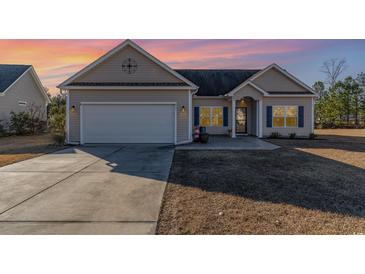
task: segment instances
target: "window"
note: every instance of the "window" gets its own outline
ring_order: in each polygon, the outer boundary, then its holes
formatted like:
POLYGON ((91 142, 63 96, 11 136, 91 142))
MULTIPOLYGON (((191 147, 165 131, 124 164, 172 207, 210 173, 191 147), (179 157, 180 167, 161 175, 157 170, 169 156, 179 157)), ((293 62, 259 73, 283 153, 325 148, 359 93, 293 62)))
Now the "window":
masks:
POLYGON ((210 126, 210 110, 212 110, 208 107, 201 107, 200 110, 200 126, 210 126))
POLYGON ((27 104, 27 102, 23 101, 18 101, 18 105, 21 106, 26 106, 27 104))
POLYGON ((222 127, 223 125, 223 107, 200 107, 200 118, 199 116, 200 122, 200 126, 209 126, 222 127))
POLYGON ((223 126, 223 108, 219 107, 214 107, 210 110, 212 110, 212 120, 211 125, 214 126, 219 127, 223 126))
POLYGON ((273 106, 272 115, 273 113, 273 127, 285 127, 283 128, 290 127, 297 127, 298 123, 298 107, 296 106, 273 106))

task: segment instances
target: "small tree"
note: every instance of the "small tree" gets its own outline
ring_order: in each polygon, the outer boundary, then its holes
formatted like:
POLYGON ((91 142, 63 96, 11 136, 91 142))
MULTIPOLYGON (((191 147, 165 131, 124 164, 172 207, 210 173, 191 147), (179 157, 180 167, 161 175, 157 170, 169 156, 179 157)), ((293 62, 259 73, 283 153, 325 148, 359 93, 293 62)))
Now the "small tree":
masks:
POLYGON ((326 92, 324 83, 321 81, 316 81, 313 85, 312 87, 318 95, 320 97, 324 96, 326 92))
POLYGON ((359 110, 360 114, 363 119, 363 123, 365 124, 365 73, 363 72, 362 72, 357 76, 356 81, 358 83, 360 91, 359 100, 359 110))
POLYGON ((65 135, 65 127, 66 105, 66 101, 64 95, 60 94, 51 98, 51 102, 49 105, 48 112, 49 122, 49 126, 52 133, 56 142, 60 144, 64 143, 65 135))
POLYGON ((326 76, 326 83, 329 84, 330 88, 334 87, 339 77, 347 68, 346 59, 342 59, 338 60, 337 58, 333 58, 329 60, 324 62, 321 68, 321 72, 323 72, 326 76))
POLYGON ((358 120, 360 105, 360 96, 362 91, 359 87, 358 83, 351 77, 347 77, 344 81, 339 81, 335 85, 338 90, 341 104, 341 111, 345 116, 347 125, 351 124, 350 123, 350 117, 352 113, 355 118, 355 124, 358 125, 358 120))

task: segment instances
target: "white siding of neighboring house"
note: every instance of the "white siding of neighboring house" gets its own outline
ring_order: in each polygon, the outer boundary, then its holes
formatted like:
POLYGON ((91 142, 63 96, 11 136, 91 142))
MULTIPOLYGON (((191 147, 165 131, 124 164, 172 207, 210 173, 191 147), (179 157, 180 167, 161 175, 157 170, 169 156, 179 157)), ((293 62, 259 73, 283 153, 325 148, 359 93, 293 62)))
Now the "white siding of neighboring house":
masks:
POLYGON ((6 93, 0 93, 0 120, 3 120, 5 123, 9 121, 11 111, 18 112, 25 111, 32 103, 36 106, 40 106, 42 115, 45 121, 47 118, 46 112, 47 106, 47 101, 41 90, 39 89, 32 76, 30 71, 27 71, 17 82, 6 91, 6 93), (27 102, 27 107, 19 105, 19 101, 27 102))

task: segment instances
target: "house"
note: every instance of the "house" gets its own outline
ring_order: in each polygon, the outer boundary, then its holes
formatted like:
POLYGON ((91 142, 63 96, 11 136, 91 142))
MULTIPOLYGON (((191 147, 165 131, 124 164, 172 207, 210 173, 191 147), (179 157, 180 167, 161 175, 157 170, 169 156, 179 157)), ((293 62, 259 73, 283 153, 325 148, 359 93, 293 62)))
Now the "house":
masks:
POLYGON ((32 107, 36 108, 41 118, 47 119, 47 106, 50 101, 47 94, 38 77, 32 65, 22 65, 0 64, 0 119, 3 124, 9 122, 10 112, 14 111, 15 113, 25 111, 32 107))
POLYGON ((267 136, 274 132, 286 135, 294 132, 298 136, 307 136, 313 132, 314 119, 313 105, 316 94, 313 90, 278 65, 272 64, 261 70, 174 70, 154 57, 129 39, 122 43, 62 83, 58 87, 67 94, 67 139, 70 144, 101 143, 168 143, 179 144, 191 142, 194 126, 205 126, 209 134, 226 134, 234 138, 240 135, 267 136))

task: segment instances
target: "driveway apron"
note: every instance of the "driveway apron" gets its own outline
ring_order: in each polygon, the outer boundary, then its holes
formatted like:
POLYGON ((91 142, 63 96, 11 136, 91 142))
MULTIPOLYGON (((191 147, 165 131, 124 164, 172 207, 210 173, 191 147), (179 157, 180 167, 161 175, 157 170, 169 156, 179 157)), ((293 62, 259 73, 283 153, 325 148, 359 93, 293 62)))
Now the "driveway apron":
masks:
POLYGON ((74 147, 0 168, 0 234, 154 234, 163 195, 173 158, 174 148, 166 145, 112 145, 106 146, 74 147))

